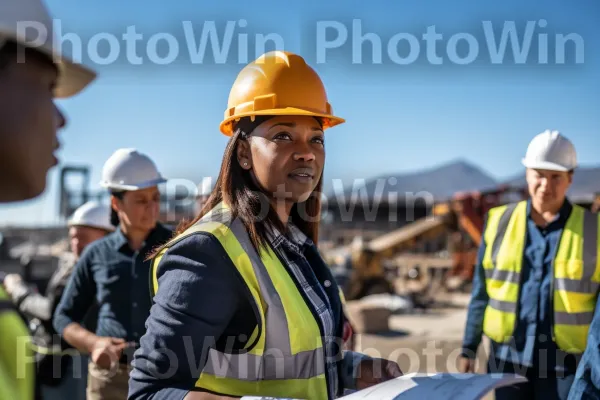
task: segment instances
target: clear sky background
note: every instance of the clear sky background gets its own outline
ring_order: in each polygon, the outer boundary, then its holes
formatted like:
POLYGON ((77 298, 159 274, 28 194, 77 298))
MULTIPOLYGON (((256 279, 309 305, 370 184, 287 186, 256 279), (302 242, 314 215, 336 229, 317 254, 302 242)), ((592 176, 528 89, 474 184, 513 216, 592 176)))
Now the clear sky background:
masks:
MULTIPOLYGON (((512 0, 500 2, 430 0, 253 2, 230 1, 164 0, 46 0, 62 35, 75 34, 81 41, 83 62, 99 70, 99 79, 79 96, 59 103, 70 123, 61 133, 60 165, 85 164, 92 168, 92 189, 97 190, 103 163, 118 147, 135 147, 152 157, 166 177, 199 180, 203 176, 216 176, 227 139, 218 130, 232 82, 243 65, 254 58, 257 34, 280 38, 283 49, 301 53, 322 76, 335 113, 347 119, 347 123, 326 132, 326 177, 352 185, 352 179, 419 170, 457 159, 467 159, 499 179, 520 172, 520 161, 531 138, 545 129, 559 129, 574 142, 582 165, 600 165, 600 46, 597 23, 600 19, 600 2, 593 0, 564 1, 512 0), (154 34, 170 34, 179 47, 177 59, 167 65, 156 65, 146 45, 154 34), (204 30, 212 27, 216 28, 217 56, 208 40, 203 59, 190 56, 189 46, 198 48, 204 30), (504 50, 493 57, 503 33, 510 34, 513 25, 519 48, 530 38, 530 47, 514 58, 511 39, 504 50), (406 58, 412 48, 414 59, 399 65, 395 52, 388 54, 388 42, 397 34, 417 39, 411 46, 406 38, 398 43, 396 55, 406 58), (564 62, 557 61, 557 35, 571 35, 579 37, 579 52, 573 42, 565 44, 564 62), (365 42, 361 49, 358 28, 381 41, 374 46, 381 49, 380 63, 373 63, 373 44, 365 42), (99 41, 97 58, 94 52, 96 38, 116 37, 112 50, 117 60, 101 66, 99 58, 110 55, 106 38, 99 41), (143 35, 132 54, 123 37, 129 29, 143 35), (434 48, 422 38, 430 29, 442 36, 434 48), (470 37, 472 57, 460 64, 457 57, 466 58, 469 46, 466 37, 470 37), (452 35, 461 34, 456 52, 452 52, 452 35), (231 46, 220 55, 218 46, 230 41, 231 46), (142 58, 141 65, 134 65, 135 55, 142 58), (436 54, 443 63, 434 64, 436 54), (325 37, 319 35, 327 25, 325 37)), ((25 203, 0 206, 0 224, 53 224, 58 222, 58 167, 48 175, 48 189, 42 197, 25 203)), ((158 56, 166 56, 168 48, 163 38, 158 47, 158 56)), ((77 48, 64 40, 63 49, 76 56, 77 48)), ((276 46, 268 41, 267 51, 276 46)))

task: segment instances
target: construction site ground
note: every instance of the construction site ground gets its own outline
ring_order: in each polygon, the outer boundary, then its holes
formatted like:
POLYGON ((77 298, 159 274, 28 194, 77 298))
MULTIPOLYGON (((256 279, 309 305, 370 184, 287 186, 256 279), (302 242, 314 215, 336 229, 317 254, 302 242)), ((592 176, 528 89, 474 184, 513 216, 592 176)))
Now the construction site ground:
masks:
MULTIPOLYGON (((397 362, 404 373, 422 372, 429 373, 443 372, 458 373, 458 364, 469 299, 469 294, 462 294, 441 295, 436 301, 437 305, 425 311, 405 314, 392 314, 388 320, 389 330, 375 333, 360 333, 356 335, 354 350, 373 356, 391 359, 397 362)), ((477 372, 485 373, 488 344, 485 338, 479 350, 476 365, 477 372)), ((357 303, 349 302, 349 313, 355 313, 357 303)), ((493 400, 493 394, 486 396, 484 400, 493 400)))

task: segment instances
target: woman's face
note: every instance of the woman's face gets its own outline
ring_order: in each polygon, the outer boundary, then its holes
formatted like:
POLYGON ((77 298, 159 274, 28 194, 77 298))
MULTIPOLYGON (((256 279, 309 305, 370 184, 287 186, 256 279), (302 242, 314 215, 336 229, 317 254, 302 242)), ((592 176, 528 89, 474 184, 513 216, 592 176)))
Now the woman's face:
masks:
POLYGON ((242 168, 250 170, 257 184, 266 192, 275 199, 279 201, 283 200, 287 203, 294 203, 306 201, 317 186, 321 178, 325 159, 324 134, 320 124, 315 118, 306 116, 277 116, 269 119, 256 127, 246 142, 243 139, 238 147, 238 160, 242 168))
POLYGON ((112 206, 118 213, 120 221, 129 227, 142 231, 150 231, 155 228, 159 217, 160 209, 160 193, 157 186, 125 193, 122 200, 112 196, 112 206))

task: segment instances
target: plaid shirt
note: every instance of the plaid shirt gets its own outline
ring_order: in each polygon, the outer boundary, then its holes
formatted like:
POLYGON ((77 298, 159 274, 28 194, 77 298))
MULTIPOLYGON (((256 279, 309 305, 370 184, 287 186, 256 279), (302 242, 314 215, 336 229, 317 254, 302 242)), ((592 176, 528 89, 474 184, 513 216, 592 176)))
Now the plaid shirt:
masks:
MULTIPOLYGON (((284 263, 292 276, 300 285, 306 296, 311 301, 309 305, 318 316, 318 321, 323 331, 324 348, 325 352, 327 377, 329 382, 329 399, 335 398, 338 391, 338 372, 335 360, 336 345, 335 330, 335 323, 332 310, 327 295, 315 275, 303 252, 306 247, 314 244, 308 237, 293 224, 289 224, 289 238, 275 230, 268 235, 272 246, 284 263)), ((327 281, 323 284, 327 285, 327 281)))

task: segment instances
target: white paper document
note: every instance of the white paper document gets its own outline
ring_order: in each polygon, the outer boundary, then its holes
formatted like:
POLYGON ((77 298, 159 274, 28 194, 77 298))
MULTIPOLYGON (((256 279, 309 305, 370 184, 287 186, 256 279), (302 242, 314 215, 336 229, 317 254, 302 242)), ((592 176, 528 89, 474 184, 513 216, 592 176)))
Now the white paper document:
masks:
MULTIPOLYGON (((479 400, 495 388, 528 381, 523 377, 511 374, 454 374, 446 373, 434 374, 417 373, 405 375, 339 398, 343 400, 433 400, 437 399, 444 400, 450 399, 455 400, 479 400)), ((304 400, 254 396, 244 396, 241 400, 304 400)))
POLYGON ((345 400, 397 400, 423 400, 428 399, 479 400, 495 388, 526 381, 526 378, 517 375, 509 374, 445 374, 408 374, 403 376, 342 397, 345 400))

